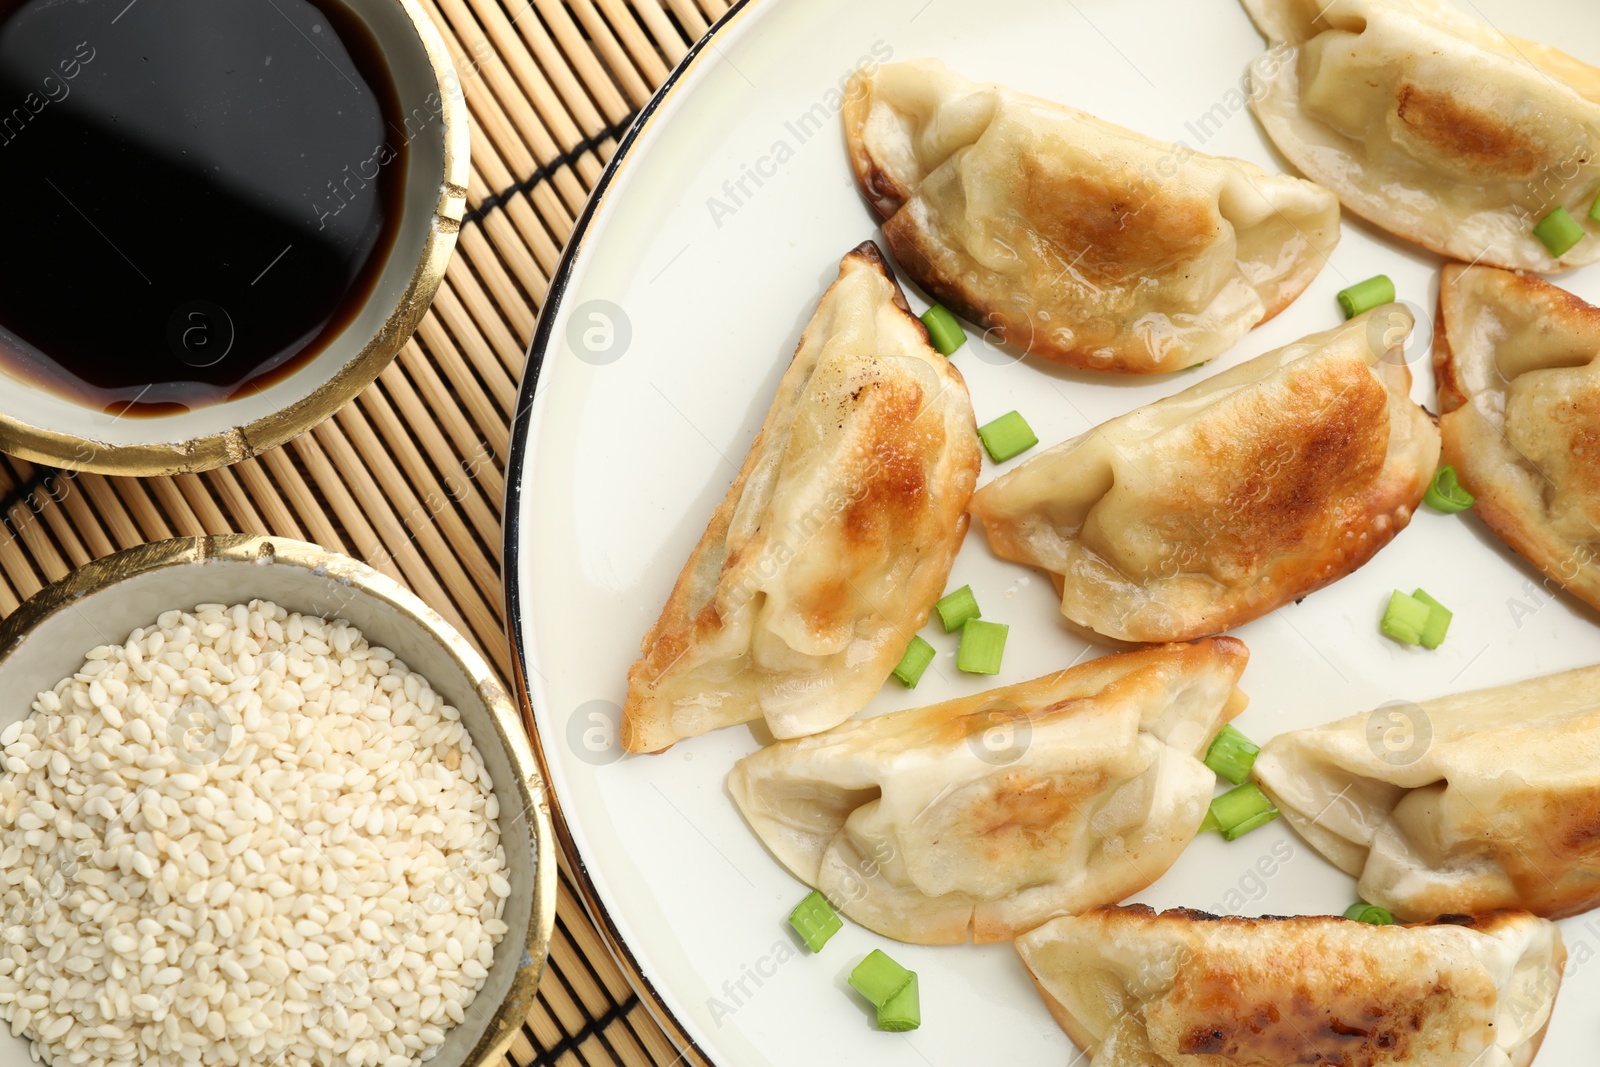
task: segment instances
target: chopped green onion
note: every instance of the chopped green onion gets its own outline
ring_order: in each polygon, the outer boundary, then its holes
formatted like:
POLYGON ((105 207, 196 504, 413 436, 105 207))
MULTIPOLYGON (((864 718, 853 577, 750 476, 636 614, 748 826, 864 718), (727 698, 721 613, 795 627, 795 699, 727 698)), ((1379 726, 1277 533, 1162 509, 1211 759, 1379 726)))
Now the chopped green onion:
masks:
POLYGON ((1344 918, 1379 926, 1394 925, 1395 920, 1392 914, 1385 909, 1359 901, 1345 911, 1344 918))
POLYGON ((1208 807, 1207 811, 1197 833, 1202 833, 1215 830, 1220 831, 1221 827, 1216 817, 1215 812, 1208 807))
POLYGON ((940 617, 946 633, 954 632, 962 627, 966 621, 981 617, 981 612, 969 584, 947 594, 936 603, 935 608, 940 617))
POLYGON ((921 320, 927 329, 932 345, 940 354, 948 357, 964 345, 967 339, 964 331, 956 317, 942 305, 934 304, 921 316, 921 320))
POLYGON ((1230 827, 1272 809, 1274 805, 1257 784, 1249 783, 1228 791, 1212 800, 1211 809, 1221 827, 1230 827))
POLYGON ((1338 292, 1337 298, 1348 319, 1380 306, 1394 302, 1396 298, 1396 289, 1391 279, 1385 275, 1378 275, 1338 292))
POLYGON ((1421 645, 1429 649, 1437 649, 1445 638, 1453 617, 1450 611, 1419 588, 1411 596, 1397 590, 1393 593, 1380 625, 1381 632, 1400 643, 1413 646, 1421 645))
POLYGON ((957 660, 958 669, 967 673, 991 675, 999 673, 1009 629, 1007 625, 970 618, 963 626, 957 660))
POLYGON ((1403 644, 1414 646, 1420 644, 1432 610, 1426 603, 1397 590, 1393 594, 1380 623, 1380 631, 1392 639, 1403 644))
POLYGON ((1553 256, 1559 257, 1567 253, 1586 236, 1586 231, 1568 212, 1564 207, 1558 207, 1534 227, 1533 233, 1547 248, 1553 256))
POLYGON ((914 975, 880 950, 874 949, 854 969, 848 979, 850 985, 877 1007, 881 1009, 912 982, 914 975))
POLYGON ((920 1006, 918 978, 916 972, 910 972, 911 978, 905 987, 877 1009, 877 1024, 880 1031, 899 1033, 918 1029, 920 1025, 920 1006))
POLYGON ((1453 514, 1471 508, 1475 502, 1475 497, 1460 485, 1456 468, 1447 465, 1438 470, 1424 497, 1424 501, 1429 507, 1446 514, 1453 514))
POLYGON ((790 913, 789 922, 813 953, 820 952, 829 939, 842 928, 842 923, 825 897, 819 892, 814 890, 790 913))
POLYGON ((979 428, 977 432, 986 451, 995 463, 1002 463, 1022 453, 1038 443, 1038 438, 1023 417, 1016 411, 1012 411, 979 428))
POLYGON ((1230 842, 1276 818, 1279 812, 1256 783, 1252 782, 1231 790, 1211 801, 1210 811, 1225 839, 1230 842))
POLYGON ((1412 593, 1412 598, 1427 605, 1430 609, 1428 619, 1421 631, 1420 640, 1422 646, 1430 650, 1438 648, 1444 640, 1454 614, 1433 598, 1423 590, 1419 588, 1412 593))
POLYGON ((1274 808, 1271 810, 1252 817, 1232 827, 1224 827, 1221 831, 1226 841, 1231 842, 1258 828, 1267 824, 1279 817, 1279 811, 1274 808))
POLYGON ((909 645, 899 663, 891 673, 907 688, 915 688, 924 673, 935 657, 935 648, 919 635, 915 635, 909 645))
POLYGON ((1240 785, 1246 781, 1260 748, 1230 724, 1224 726, 1211 745, 1204 760, 1207 766, 1220 776, 1235 785, 1240 785))
POLYGON ((1600 222, 1600 196, 1598 196, 1590 210, 1589 215, 1590 219, 1595 221, 1600 222))

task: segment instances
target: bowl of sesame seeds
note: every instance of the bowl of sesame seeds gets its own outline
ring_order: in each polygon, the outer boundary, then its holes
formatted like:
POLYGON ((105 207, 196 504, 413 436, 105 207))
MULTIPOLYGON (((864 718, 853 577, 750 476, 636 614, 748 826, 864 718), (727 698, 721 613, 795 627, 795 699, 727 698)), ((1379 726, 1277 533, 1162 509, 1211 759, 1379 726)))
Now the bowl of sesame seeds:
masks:
POLYGON ((158 542, 105 557, 45 589, 0 624, 0 1016, 13 1038, 0 1037, 0 1065, 222 1064, 231 1067, 453 1067, 499 1063, 530 1010, 553 929, 556 868, 543 783, 514 704, 483 658, 437 614, 389 578, 356 561, 292 539, 234 535, 158 542))

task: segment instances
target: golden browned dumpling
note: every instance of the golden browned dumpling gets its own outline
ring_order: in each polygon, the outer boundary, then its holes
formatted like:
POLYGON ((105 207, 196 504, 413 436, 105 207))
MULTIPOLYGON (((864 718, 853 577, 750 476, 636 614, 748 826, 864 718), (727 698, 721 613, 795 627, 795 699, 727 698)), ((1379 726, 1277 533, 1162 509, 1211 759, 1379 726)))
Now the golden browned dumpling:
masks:
POLYGON ((933 350, 874 244, 866 243, 847 255, 806 329, 767 418, 725 500, 715 511, 631 671, 621 735, 627 751, 658 751, 685 737, 763 717, 776 737, 792 737, 828 729, 859 711, 881 687, 939 597, 968 524, 965 512, 981 464, 973 411, 964 382, 952 364, 933 350))
POLYGON ((1335 917, 1222 918, 1181 909, 1161 913, 1139 904, 1059 919, 1017 939, 1017 948, 1054 1016, 1073 1041, 1092 1055, 1089 1067, 1528 1067, 1539 1049, 1560 986, 1566 953, 1556 924, 1521 912, 1442 917, 1433 925, 1377 926, 1335 917))
POLYGON ((1302 173, 1336 192, 1345 207, 1399 236, 1465 261, 1544 272, 1600 261, 1600 226, 1587 218, 1600 186, 1600 72, 1550 47, 1509 36, 1460 12, 1445 0, 1244 0, 1244 5, 1275 48, 1253 66, 1253 106, 1273 142, 1302 173), (1532 228, 1557 207, 1564 207, 1590 234, 1558 259, 1535 237, 1532 228))
POLYGON ((1448 912, 1478 913, 1499 908, 1522 908, 1550 918, 1565 917, 1600 906, 1600 667, 1590 667, 1504 687, 1371 712, 1316 728, 1283 733, 1265 744, 1254 774, 1294 828, 1333 863, 1359 879, 1360 898, 1413 921, 1448 912))
POLYGON ((1127 414, 1043 453, 981 489, 971 505, 997 555, 1042 568, 1056 577, 1067 619, 1107 637, 1136 643, 1187 640, 1233 628, 1337 580, 1361 566, 1408 524, 1434 473, 1439 453, 1439 435, 1426 413, 1409 399, 1411 376, 1402 360, 1383 356, 1411 330, 1410 314, 1394 304, 1227 370, 1167 399, 1127 414))
POLYGON ((851 83, 843 116, 852 162, 864 193, 884 219, 883 234, 902 268, 923 288, 972 321, 999 331, 1004 340, 1043 358, 1092 370, 1145 373, 1180 370, 1219 355, 1256 325, 1287 307, 1314 278, 1339 240, 1339 208, 1333 194, 1309 182, 1145 137, 1073 109, 994 85, 969 82, 932 59, 860 71, 851 83))
POLYGON ((1140 890, 1168 869, 1198 830, 1214 791, 1216 775, 1200 761, 1214 736, 1246 703, 1236 684, 1249 656, 1242 642, 1224 638, 1105 657, 1040 679, 936 705, 845 724, 824 734, 775 744, 740 761, 727 779, 731 794, 755 832, 782 863, 861 925, 901 941, 930 944, 1008 940, 1054 916, 1099 906, 1140 890))
POLYGON ((1477 497, 1475 512, 1492 531, 1556 582, 1591 605, 1600 608, 1600 309, 1538 278, 1482 267, 1450 266, 1443 275, 1435 358, 1442 410, 1443 461, 1456 467, 1461 484, 1477 497))

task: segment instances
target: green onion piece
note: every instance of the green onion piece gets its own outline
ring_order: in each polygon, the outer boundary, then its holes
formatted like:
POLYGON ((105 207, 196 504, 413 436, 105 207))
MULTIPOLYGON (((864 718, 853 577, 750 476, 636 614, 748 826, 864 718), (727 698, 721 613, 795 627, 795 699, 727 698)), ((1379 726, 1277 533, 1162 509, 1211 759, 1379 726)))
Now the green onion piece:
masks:
POLYGON ((1016 411, 1012 411, 979 428, 977 432, 986 451, 995 463, 1002 463, 1022 453, 1038 443, 1038 438, 1023 417, 1016 411))
POLYGON ((1598 196, 1590 210, 1589 215, 1590 219, 1595 221, 1600 222, 1600 196, 1598 196))
POLYGON ((1345 911, 1344 918, 1356 921, 1382 926, 1395 924, 1395 920, 1392 914, 1385 909, 1358 901, 1345 911))
POLYGON ((1564 207, 1558 207, 1534 227, 1533 233, 1547 248, 1553 256, 1560 257, 1572 249, 1586 235, 1586 231, 1568 212, 1564 207))
POLYGON ((899 1033, 918 1029, 920 1025, 920 1006, 918 978, 916 972, 910 972, 910 981, 903 989, 877 1008, 877 1024, 880 1031, 899 1033))
POLYGON ((912 639, 899 663, 892 672, 893 676, 907 688, 915 688, 936 654, 934 647, 917 634, 912 639))
POLYGON ((851 973, 848 980, 851 986, 877 1007, 881 1009, 910 984, 914 977, 912 973, 901 966, 880 950, 875 949, 864 958, 851 973))
POLYGON ((999 673, 1009 629, 1007 625, 971 618, 963 625, 957 660, 958 669, 967 673, 991 675, 999 673))
POLYGON ((1279 812, 1256 783, 1252 782, 1233 789, 1211 801, 1210 810, 1226 840, 1231 841, 1277 817, 1279 812))
POLYGON ((1205 764, 1220 776, 1235 785, 1244 784, 1261 749, 1230 724, 1224 726, 1211 745, 1204 760, 1205 764))
POLYGON ((1197 833, 1203 833, 1209 831, 1220 831, 1221 827, 1216 817, 1215 812, 1208 807, 1207 811, 1197 833))
POLYGON ((789 922, 813 953, 820 952, 829 939, 842 928, 842 923, 825 897, 819 891, 813 891, 790 913, 789 922))
POLYGON ((1438 470, 1424 497, 1424 501, 1429 507, 1446 514, 1453 514, 1471 508, 1475 502, 1475 497, 1460 485, 1457 472, 1453 466, 1444 466, 1438 470))
POLYGON ((1413 646, 1420 644, 1432 610, 1429 605, 1396 589, 1380 622, 1380 632, 1400 643, 1413 646))
POLYGON ((1337 298, 1348 319, 1380 306, 1394 302, 1396 298, 1396 289, 1391 279, 1385 275, 1378 275, 1338 292, 1337 298))
POLYGON ((1429 609, 1429 617, 1422 629, 1420 639, 1422 646, 1430 650, 1438 648, 1444 640, 1453 617, 1452 612, 1419 588, 1412 594, 1412 598, 1427 605, 1429 609))
POLYGON ((981 612, 969 584, 947 594, 936 603, 935 608, 943 624, 946 633, 950 633, 962 628, 966 621, 981 617, 981 612))
POLYGON ((941 305, 935 304, 921 316, 921 320, 927 329, 932 346, 941 354, 948 357, 964 345, 967 339, 965 332, 956 317, 947 309, 941 305))
POLYGON ((1271 810, 1252 817, 1234 826, 1222 828, 1222 833, 1225 840, 1231 842, 1260 827, 1265 825, 1279 817, 1280 812, 1275 808, 1271 810))
POLYGON ((1223 829, 1273 809, 1273 804, 1256 783, 1249 783, 1233 789, 1214 799, 1211 804, 1211 811, 1223 829))

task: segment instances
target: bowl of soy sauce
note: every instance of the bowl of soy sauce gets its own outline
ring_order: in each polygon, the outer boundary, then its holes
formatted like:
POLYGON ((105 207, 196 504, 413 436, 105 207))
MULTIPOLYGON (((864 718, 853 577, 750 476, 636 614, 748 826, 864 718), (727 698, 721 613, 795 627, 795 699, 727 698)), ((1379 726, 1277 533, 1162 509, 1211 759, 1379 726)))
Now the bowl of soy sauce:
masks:
POLYGON ((275 447, 323 420, 372 382, 412 334, 440 284, 463 217, 469 161, 466 111, 458 78, 438 29, 413 0, 0 0, 0 199, 11 206, 6 255, 0 258, 0 449, 39 463, 102 473, 156 475, 211 469, 275 447))

